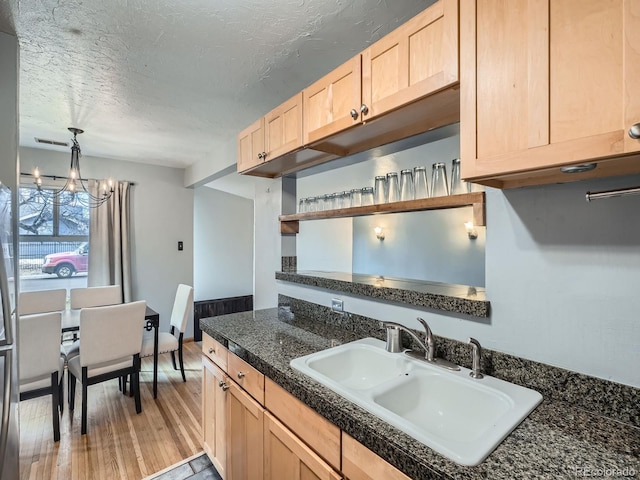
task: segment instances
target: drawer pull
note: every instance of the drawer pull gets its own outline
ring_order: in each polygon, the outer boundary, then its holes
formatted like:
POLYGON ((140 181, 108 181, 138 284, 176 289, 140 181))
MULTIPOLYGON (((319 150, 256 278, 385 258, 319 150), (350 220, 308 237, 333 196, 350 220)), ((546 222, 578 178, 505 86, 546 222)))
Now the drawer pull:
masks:
POLYGON ((227 391, 230 387, 226 383, 222 382, 221 381, 222 385, 220 385, 220 386, 223 391, 227 391))
POLYGON ((208 350, 209 355, 210 354, 213 354, 215 352, 214 348, 210 347, 208 350))
POLYGON ((629 136, 633 139, 640 139, 640 123, 635 123, 637 124, 632 125, 629 130, 628 132, 629 136))
POLYGON ((242 372, 238 372, 237 375, 238 379, 241 379, 245 377, 245 374, 242 372))

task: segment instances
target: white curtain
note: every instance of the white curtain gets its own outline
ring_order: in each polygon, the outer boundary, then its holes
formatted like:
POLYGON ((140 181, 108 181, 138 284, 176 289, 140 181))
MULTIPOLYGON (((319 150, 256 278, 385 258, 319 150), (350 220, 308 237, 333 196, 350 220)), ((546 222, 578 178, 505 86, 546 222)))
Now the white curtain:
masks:
MULTIPOLYGON (((99 207, 91 209, 90 216, 88 286, 121 285, 124 303, 132 301, 131 288, 131 258, 130 235, 130 183, 125 181, 117 181, 114 186, 114 192, 110 199, 99 207)), ((90 181, 90 190, 93 195, 98 196, 99 182, 90 181)))

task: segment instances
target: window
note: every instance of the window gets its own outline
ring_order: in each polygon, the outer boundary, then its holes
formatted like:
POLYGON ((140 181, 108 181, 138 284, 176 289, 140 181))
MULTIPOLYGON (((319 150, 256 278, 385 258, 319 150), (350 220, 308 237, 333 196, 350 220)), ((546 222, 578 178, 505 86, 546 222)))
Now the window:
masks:
MULTIPOLYGON (((53 201, 52 188, 43 187, 41 191, 31 186, 23 185, 19 190, 19 246, 21 286, 26 290, 36 290, 54 288, 72 288, 86 286, 86 274, 88 267, 88 248, 90 209, 76 201, 62 206, 53 201), (59 280, 54 286, 50 282, 55 279, 59 280), (66 283, 60 284, 63 278, 66 283)), ((81 191, 77 196, 88 195, 81 191)), ((67 203, 63 197, 61 203, 67 203)))

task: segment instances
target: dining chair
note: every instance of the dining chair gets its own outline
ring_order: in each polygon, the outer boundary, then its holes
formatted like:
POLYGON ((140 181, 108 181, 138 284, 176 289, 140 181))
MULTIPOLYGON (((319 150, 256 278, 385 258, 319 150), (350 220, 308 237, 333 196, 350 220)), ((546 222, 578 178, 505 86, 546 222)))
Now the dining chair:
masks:
MULTIPOLYGON (((178 351, 180 369, 184 383, 187 379, 184 372, 183 353, 183 337, 193 300, 193 287, 183 284, 179 284, 177 289, 170 320, 170 332, 160 332, 158 335, 158 354, 170 352, 174 369, 177 369, 175 358, 175 351, 178 351)), ((154 339, 153 335, 144 335, 143 340, 142 349, 140 355, 142 357, 154 356, 154 339)))
POLYGON ((140 354, 145 317, 146 301, 138 301, 130 303, 82 309, 80 315, 80 329, 81 343, 78 355, 68 360, 68 372, 70 380, 70 410, 74 410, 76 381, 80 379, 82 386, 82 421, 81 434, 87 434, 87 392, 88 386, 124 376, 131 375, 131 387, 134 393, 136 412, 140 413, 142 409, 141 405, 139 383, 140 354))
POLYGON ((110 286, 106 286, 79 288, 70 289, 70 309, 76 309, 119 304, 123 302, 122 295, 122 289, 120 285, 114 285, 110 286))
POLYGON ((55 289, 53 290, 44 290, 19 292, 18 309, 18 315, 26 315, 53 312, 65 310, 67 293, 67 289, 55 289))
MULTIPOLYGON (((70 306, 72 312, 84 308, 113 305, 122 303, 122 290, 120 285, 104 286, 95 287, 75 288, 70 290, 70 306)), ((63 346, 62 352, 67 362, 78 354, 79 348, 79 340, 76 339, 72 344, 63 346)), ((70 311, 66 313, 72 314, 70 311)))
POLYGON ((64 360, 60 354, 59 346, 61 331, 61 312, 56 312, 19 316, 18 355, 19 385, 20 401, 51 394, 54 441, 58 442, 60 438, 59 417, 63 411, 62 381, 64 372, 64 360))

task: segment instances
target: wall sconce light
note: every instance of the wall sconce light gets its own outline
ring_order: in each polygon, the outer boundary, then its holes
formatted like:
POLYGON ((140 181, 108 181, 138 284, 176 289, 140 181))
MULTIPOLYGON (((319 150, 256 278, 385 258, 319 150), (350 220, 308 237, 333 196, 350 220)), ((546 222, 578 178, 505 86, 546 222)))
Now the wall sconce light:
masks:
POLYGON ((465 228, 468 235, 469 239, 473 239, 471 240, 477 239, 478 235, 477 231, 473 223, 474 222, 469 221, 464 223, 465 228))
POLYGON ((381 241, 385 239, 384 231, 383 231, 382 227, 376 226, 374 229, 375 234, 377 239, 381 240, 381 241))

